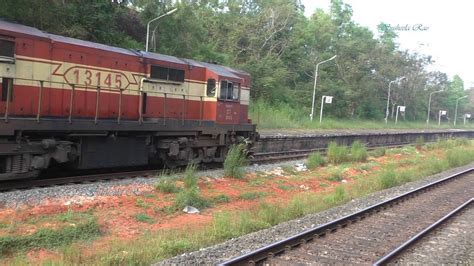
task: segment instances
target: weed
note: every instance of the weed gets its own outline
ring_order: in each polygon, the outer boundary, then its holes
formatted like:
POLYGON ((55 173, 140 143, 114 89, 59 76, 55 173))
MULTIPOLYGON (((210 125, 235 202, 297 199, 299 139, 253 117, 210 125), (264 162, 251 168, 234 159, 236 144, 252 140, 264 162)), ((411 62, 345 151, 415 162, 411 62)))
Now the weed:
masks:
POLYGON ((324 188, 325 187, 329 187, 329 184, 325 183, 320 183, 319 186, 324 188))
POLYGON ((337 164, 342 163, 348 161, 349 157, 348 147, 343 145, 339 145, 335 142, 330 142, 328 147, 327 154, 328 161, 332 163, 337 164))
POLYGON ((363 145, 360 141, 356 141, 352 144, 351 149, 351 157, 352 161, 359 162, 363 162, 367 160, 367 150, 364 144, 363 145))
POLYGON ((425 142, 425 141, 423 136, 418 136, 420 137, 416 138, 415 142, 415 146, 417 149, 421 149, 423 146, 425 142))
POLYGON ((140 213, 135 215, 135 219, 140 222, 147 223, 151 224, 154 223, 154 219, 146 214, 142 213, 140 213))
POLYGON ((66 222, 72 220, 74 213, 74 212, 70 205, 69 205, 66 213, 63 213, 59 214, 57 218, 62 222, 66 222))
POLYGON ((249 185, 254 186, 259 186, 264 184, 265 180, 261 178, 255 178, 257 179, 252 179, 249 181, 249 185))
POLYGON ((386 149, 383 147, 379 147, 375 149, 371 152, 372 157, 373 156, 376 157, 380 157, 385 156, 386 152, 386 149))
POLYGON ((198 179, 196 175, 195 174, 197 168, 197 164, 193 163, 189 163, 191 164, 188 164, 185 171, 183 180, 185 189, 192 189, 197 187, 198 185, 198 179))
POLYGON ((218 195, 212 198, 212 202, 215 203, 227 203, 231 201, 230 197, 224 194, 219 194, 221 195, 218 195))
POLYGON ((343 170, 339 168, 335 168, 331 170, 330 169, 329 175, 327 179, 329 181, 335 182, 339 182, 343 180, 343 170))
POLYGON ((175 209, 182 209, 187 206, 192 206, 199 209, 205 208, 210 206, 210 202, 206 199, 200 196, 200 193, 198 185, 198 179, 195 175, 196 168, 196 164, 193 163, 188 165, 185 172, 184 181, 184 189, 179 192, 176 197, 173 205, 175 209))
POLYGON ((8 252, 22 251, 34 248, 53 248, 68 244, 78 240, 84 240, 93 238, 100 235, 100 228, 96 219, 92 218, 93 219, 88 219, 84 222, 65 227, 58 229, 41 229, 30 235, 24 235, 4 236, 0 237, 0 254, 4 254, 8 252))
POLYGON ((135 204, 136 206, 141 208, 145 208, 145 209, 150 207, 150 204, 146 203, 143 199, 137 198, 135 204))
POLYGON ((309 169, 313 169, 323 165, 325 164, 325 160, 323 156, 318 152, 312 152, 308 157, 306 161, 306 165, 309 169))
POLYGON ((281 167, 283 171, 284 171, 286 175, 293 175, 297 174, 297 173, 294 168, 293 166, 289 165, 285 165, 281 167))
POLYGON ((279 185, 278 188, 282 190, 288 191, 293 189, 293 187, 291 186, 283 185, 279 185))
POLYGON ((239 197, 240 199, 247 200, 252 200, 266 196, 266 193, 262 192, 243 192, 239 197))
POLYGON ((388 168, 390 169, 386 169, 378 176, 378 180, 381 188, 384 189, 390 188, 395 186, 398 185, 398 181, 397 181, 395 172, 393 168, 388 168))
POLYGON ((347 197, 345 190, 343 186, 340 186, 336 187, 334 192, 328 195, 323 198, 324 202, 328 203, 329 204, 336 204, 341 203, 345 201, 347 197))
POLYGON ((180 188, 176 186, 176 184, 175 180, 168 178, 164 178, 159 180, 155 183, 155 189, 163 193, 176 193, 180 191, 180 188))
POLYGON ((227 154, 226 158, 224 162, 224 169, 225 175, 231 177, 240 179, 244 177, 245 173, 245 171, 243 167, 247 164, 247 159, 244 150, 245 146, 243 144, 239 144, 237 145, 232 145, 229 150, 227 154))

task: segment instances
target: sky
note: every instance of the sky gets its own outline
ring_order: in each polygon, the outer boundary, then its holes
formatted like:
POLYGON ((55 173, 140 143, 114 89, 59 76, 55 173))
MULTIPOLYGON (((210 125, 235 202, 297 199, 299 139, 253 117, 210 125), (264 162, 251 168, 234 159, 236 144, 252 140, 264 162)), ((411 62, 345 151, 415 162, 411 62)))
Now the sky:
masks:
MULTIPOLYGON (((457 74, 463 79, 465 88, 474 87, 474 29, 474 1, 464 0, 439 1, 417 0, 344 0, 344 2, 352 6, 353 12, 353 21, 370 29, 376 34, 376 27, 380 22, 388 23, 397 30, 399 47, 427 55, 431 55, 435 62, 428 70, 437 70, 447 73, 450 78, 457 74)), ((317 7, 329 12, 330 0, 301 0, 305 8, 305 15, 309 17, 317 7)))

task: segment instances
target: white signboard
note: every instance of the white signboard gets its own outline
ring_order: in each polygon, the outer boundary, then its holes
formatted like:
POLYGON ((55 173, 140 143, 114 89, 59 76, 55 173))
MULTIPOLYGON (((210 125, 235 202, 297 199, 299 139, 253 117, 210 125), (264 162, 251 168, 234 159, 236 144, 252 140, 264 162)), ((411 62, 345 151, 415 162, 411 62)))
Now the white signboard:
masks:
POLYGON ((471 114, 465 114, 466 119, 467 118, 471 118, 471 114))
POLYGON ((332 102, 333 96, 325 96, 325 103, 327 104, 331 104, 332 102))
POLYGON ((440 115, 444 115, 442 116, 446 115, 447 111, 443 110, 441 110, 440 113, 440 115))
POLYGON ((406 107, 404 106, 399 106, 400 113, 401 112, 405 112, 406 107))

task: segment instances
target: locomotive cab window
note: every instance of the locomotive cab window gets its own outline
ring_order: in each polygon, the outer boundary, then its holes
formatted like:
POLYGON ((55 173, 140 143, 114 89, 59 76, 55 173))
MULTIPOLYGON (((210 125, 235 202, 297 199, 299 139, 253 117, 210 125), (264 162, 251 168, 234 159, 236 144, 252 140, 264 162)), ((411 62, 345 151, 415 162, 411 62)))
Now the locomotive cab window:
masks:
POLYGON ((220 94, 219 99, 223 100, 234 101, 238 101, 239 97, 240 85, 239 83, 234 84, 234 83, 227 81, 221 81, 220 92, 220 94))
POLYGON ((216 92, 216 80, 214 79, 208 79, 207 82, 207 88, 206 93, 208 97, 214 97, 216 92))
POLYGON ((0 62, 13 62, 14 58, 15 42, 10 40, 2 39, 0 37, 0 62))
POLYGON ((153 65, 152 64, 150 74, 150 78, 155 79, 165 80, 169 81, 184 82, 185 74, 185 70, 170 68, 153 65))

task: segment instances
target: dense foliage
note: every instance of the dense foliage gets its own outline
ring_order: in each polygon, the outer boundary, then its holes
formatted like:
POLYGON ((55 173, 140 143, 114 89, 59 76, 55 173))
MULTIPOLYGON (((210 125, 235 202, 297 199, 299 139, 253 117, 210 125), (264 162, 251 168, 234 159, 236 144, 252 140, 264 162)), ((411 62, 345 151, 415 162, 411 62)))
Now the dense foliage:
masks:
MULTIPOLYGON (((432 108, 433 118, 439 109, 448 109, 449 118, 453 118, 455 99, 464 94, 463 81, 456 75, 451 82, 445 73, 428 71, 427 67, 434 62, 430 56, 411 53, 399 49, 396 40, 397 34, 381 23, 376 34, 352 21, 352 8, 340 0, 332 0, 329 12, 317 9, 310 18, 304 16, 304 6, 297 0, 127 0, 120 1, 102 0, 87 1, 75 0, 3 0, 0 4, 0 18, 36 27, 45 31, 77 38, 124 47, 144 49, 147 22, 173 8, 178 8, 177 12, 151 24, 151 51, 233 66, 247 71, 252 74, 252 96, 273 104, 286 105, 292 108, 303 108, 309 115, 313 86, 315 64, 338 54, 335 60, 321 65, 318 75, 317 104, 322 94, 335 96, 334 103, 325 110, 334 117, 380 119, 384 116, 388 85, 391 80, 404 76, 406 80, 398 84, 393 84, 391 110, 397 105, 407 105, 406 120, 425 120, 429 92, 444 88, 446 92, 433 97, 432 108)), ((464 100, 459 105, 464 109, 464 100)))

